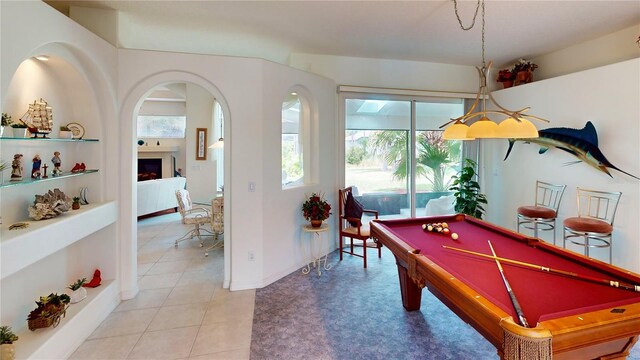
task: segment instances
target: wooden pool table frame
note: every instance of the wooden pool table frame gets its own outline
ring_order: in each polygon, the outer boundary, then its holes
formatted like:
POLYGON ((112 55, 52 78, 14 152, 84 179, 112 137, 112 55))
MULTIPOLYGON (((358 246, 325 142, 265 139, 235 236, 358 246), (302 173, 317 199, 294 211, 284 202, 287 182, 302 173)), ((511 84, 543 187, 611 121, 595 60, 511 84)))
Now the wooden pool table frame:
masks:
MULTIPOLYGON (((636 342, 640 333, 640 303, 626 304, 624 313, 611 316, 611 308, 539 322, 535 328, 526 328, 515 323, 512 317, 497 306, 446 271, 384 227, 374 220, 371 224, 371 234, 394 254, 397 264, 403 305, 407 311, 420 310, 422 288, 425 287, 463 320, 471 325, 483 336, 495 346, 501 359, 506 357, 503 351, 504 331, 531 339, 552 337, 553 359, 625 359, 636 342)), ((448 220, 430 218, 429 222, 419 219, 383 220, 379 223, 407 222, 416 221, 423 223, 448 220)), ((627 273, 631 278, 640 279, 638 275, 626 270, 612 266, 615 270, 627 273)), ((465 215, 460 214, 447 218, 455 221, 465 221, 465 215)), ((526 239, 531 247, 542 241, 534 238, 526 239)), ((591 263, 600 261, 580 255, 582 261, 591 263)), ((557 253, 570 252, 564 249, 549 244, 557 253)), ((511 230, 491 225, 501 231, 513 233, 511 230)), ((575 253, 570 254, 575 257, 575 253)))

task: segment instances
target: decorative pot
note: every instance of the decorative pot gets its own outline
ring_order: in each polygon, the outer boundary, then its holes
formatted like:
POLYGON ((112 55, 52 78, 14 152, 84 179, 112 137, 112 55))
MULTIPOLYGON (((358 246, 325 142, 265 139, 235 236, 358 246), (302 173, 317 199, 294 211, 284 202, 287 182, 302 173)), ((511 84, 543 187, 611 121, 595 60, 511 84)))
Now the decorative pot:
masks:
POLYGON ((512 81, 514 80, 510 80, 508 81, 504 81, 502 82, 503 88, 508 88, 512 87, 514 82, 512 81))
POLYGON ((28 138, 30 137, 30 133, 27 128, 12 128, 13 130, 13 137, 18 138, 28 138))
POLYGON ((78 202, 73 202, 72 204, 72 208, 73 210, 77 210, 80 209, 80 203, 78 202))
POLYGON ((15 349, 14 344, 3 344, 1 345, 0 346, 0 360, 14 360, 15 358, 15 349))
POLYGON ((516 83, 518 84, 531 83, 533 79, 532 75, 532 71, 519 71, 516 75, 516 83))
POLYGON ((321 220, 311 220, 310 223, 311 221, 311 226, 315 228, 317 228, 321 227, 323 221, 321 220))
POLYGON ((66 291, 67 295, 69 295, 70 299, 70 303, 77 303, 83 300, 87 297, 87 292, 86 288, 82 287, 80 287, 80 288, 74 291, 69 289, 66 291))
POLYGON ((1 126, 0 129, 0 137, 12 137, 13 133, 13 129, 9 126, 1 126))

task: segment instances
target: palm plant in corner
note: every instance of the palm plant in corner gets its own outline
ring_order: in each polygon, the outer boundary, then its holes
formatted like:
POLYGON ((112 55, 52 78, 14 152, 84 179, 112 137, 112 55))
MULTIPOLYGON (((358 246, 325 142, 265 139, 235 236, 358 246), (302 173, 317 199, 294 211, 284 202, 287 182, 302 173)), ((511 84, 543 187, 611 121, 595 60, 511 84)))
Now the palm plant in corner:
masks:
POLYGON ((456 212, 466 214, 481 219, 485 211, 483 205, 488 203, 485 195, 480 192, 480 187, 476 179, 477 178, 476 169, 477 163, 470 159, 465 159, 464 165, 458 176, 453 176, 453 183, 449 190, 454 191, 455 201, 455 205, 454 207, 456 212))

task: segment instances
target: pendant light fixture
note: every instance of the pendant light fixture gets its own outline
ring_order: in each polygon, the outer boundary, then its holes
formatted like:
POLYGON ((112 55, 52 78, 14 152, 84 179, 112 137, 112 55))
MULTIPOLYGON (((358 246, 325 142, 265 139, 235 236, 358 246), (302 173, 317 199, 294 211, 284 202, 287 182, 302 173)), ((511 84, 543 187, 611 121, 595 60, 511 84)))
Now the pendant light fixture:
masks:
POLYGON ((441 128, 448 125, 443 134, 443 138, 447 140, 473 140, 477 138, 533 138, 538 137, 538 130, 529 119, 533 119, 548 122, 550 121, 525 113, 529 107, 518 110, 509 110, 498 104, 491 94, 487 86, 487 79, 492 63, 486 65, 485 58, 485 0, 478 0, 472 23, 468 28, 463 25, 457 10, 457 0, 454 0, 454 8, 457 19, 462 29, 466 31, 472 29, 480 8, 482 9, 481 19, 482 23, 482 68, 476 67, 479 75, 479 89, 474 102, 465 114, 446 123, 441 128), (490 119, 487 114, 506 116, 506 119, 499 124, 490 119), (494 106, 496 110, 487 110, 486 104, 487 98, 494 106), (477 119, 470 127, 466 124, 477 117, 477 119))
POLYGON ((223 119, 220 119, 220 137, 217 142, 216 142, 210 146, 209 147, 209 148, 214 149, 219 149, 224 148, 223 130, 222 125, 223 127, 223 119))

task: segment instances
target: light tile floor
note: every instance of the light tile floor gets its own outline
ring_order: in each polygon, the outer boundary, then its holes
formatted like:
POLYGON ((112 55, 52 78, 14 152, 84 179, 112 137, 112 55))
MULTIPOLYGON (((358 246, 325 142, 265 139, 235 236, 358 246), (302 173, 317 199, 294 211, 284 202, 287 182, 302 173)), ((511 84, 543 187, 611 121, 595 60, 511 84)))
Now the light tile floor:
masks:
POLYGON ((173 241, 190 229, 181 223, 179 214, 170 214, 138 221, 138 282, 140 291, 136 298, 122 302, 72 355, 71 359, 249 359, 255 296, 255 290, 231 292, 222 288, 223 276, 223 249, 212 250, 207 258, 197 240, 181 242, 176 249, 173 241))

